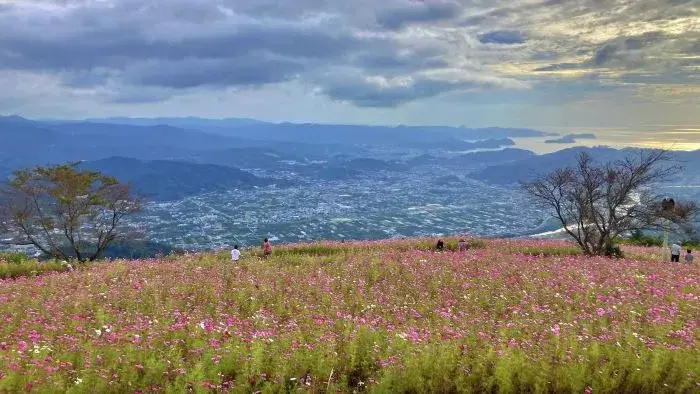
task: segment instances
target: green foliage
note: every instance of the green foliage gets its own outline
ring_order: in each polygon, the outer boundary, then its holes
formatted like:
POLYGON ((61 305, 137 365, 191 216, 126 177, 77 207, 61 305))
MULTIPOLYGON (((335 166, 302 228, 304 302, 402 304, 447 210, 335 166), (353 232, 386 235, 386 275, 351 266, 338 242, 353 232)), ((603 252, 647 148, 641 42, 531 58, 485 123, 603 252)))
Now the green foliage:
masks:
POLYGON ((20 264, 28 262, 30 260, 29 256, 25 253, 19 252, 0 252, 0 262, 12 264, 20 264))
POLYGON ((141 210, 141 199, 132 196, 128 185, 120 184, 117 179, 94 171, 85 171, 77 169, 77 163, 17 170, 14 175, 0 191, 2 221, 17 238, 13 242, 32 245, 48 256, 66 259, 76 259, 82 262, 99 258, 110 244, 123 237, 127 230, 119 225, 125 216, 141 210))
POLYGON ((142 240, 120 240, 109 245, 101 257, 105 258, 114 259, 122 258, 129 259, 151 258, 159 256, 165 256, 174 252, 174 249, 169 245, 160 243, 142 240))
POLYGON ((652 247, 661 247, 663 244, 663 238, 659 236, 646 235, 641 230, 635 230, 630 238, 620 238, 618 241, 623 244, 639 246, 652 247))
POLYGON ((623 258, 624 254, 622 250, 619 245, 611 245, 605 248, 605 256, 609 257, 618 258, 623 258))
MULTIPOLYGON (((620 238, 615 241, 625 245, 629 245, 649 247, 663 247, 663 238, 659 236, 650 235, 646 234, 638 230, 633 232, 632 236, 627 238, 620 238)), ((693 249, 700 248, 700 240, 687 239, 681 242, 681 245, 685 248, 689 248, 693 249)))
POLYGON ((688 240, 681 243, 684 248, 696 249, 700 249, 700 240, 688 240))
POLYGON ((14 279, 29 276, 35 276, 50 272, 65 272, 68 268, 59 262, 54 261, 44 262, 33 260, 27 260, 19 262, 5 262, 0 256, 0 279, 14 279))

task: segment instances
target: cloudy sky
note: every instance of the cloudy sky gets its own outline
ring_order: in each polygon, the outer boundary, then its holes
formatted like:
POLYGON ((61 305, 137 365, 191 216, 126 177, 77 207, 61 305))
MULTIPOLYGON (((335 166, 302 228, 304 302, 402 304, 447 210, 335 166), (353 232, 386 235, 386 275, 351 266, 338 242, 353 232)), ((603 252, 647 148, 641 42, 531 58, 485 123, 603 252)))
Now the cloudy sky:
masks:
POLYGON ((700 0, 157 0, 0 0, 0 113, 40 117, 76 118, 119 115, 158 116, 250 117, 268 120, 387 124, 434 124, 480 126, 524 126, 563 131, 605 130, 632 136, 659 132, 700 139, 700 0))

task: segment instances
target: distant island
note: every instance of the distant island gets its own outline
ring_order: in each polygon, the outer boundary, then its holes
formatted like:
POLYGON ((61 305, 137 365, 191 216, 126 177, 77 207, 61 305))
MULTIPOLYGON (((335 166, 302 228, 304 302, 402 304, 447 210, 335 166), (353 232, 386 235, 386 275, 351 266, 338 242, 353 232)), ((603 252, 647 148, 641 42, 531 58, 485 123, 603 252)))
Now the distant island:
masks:
POLYGON ((583 133, 579 134, 571 134, 565 135, 557 139, 546 140, 545 143, 552 144, 572 144, 577 142, 577 140, 586 139, 596 139, 595 135, 591 133, 583 133))

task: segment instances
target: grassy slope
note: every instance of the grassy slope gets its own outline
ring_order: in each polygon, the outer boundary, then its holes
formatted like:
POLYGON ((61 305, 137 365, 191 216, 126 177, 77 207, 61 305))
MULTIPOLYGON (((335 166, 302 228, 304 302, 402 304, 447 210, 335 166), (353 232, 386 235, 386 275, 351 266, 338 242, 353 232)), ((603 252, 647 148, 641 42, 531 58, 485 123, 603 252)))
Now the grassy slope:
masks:
MULTIPOLYGON (((247 250, 237 267, 228 260, 228 253, 191 255, 170 259, 97 264, 71 273, 55 273, 0 282, 0 392, 32 391, 115 392, 152 391, 181 392, 186 388, 205 393, 211 389, 234 392, 304 390, 320 391, 509 392, 525 390, 535 392, 692 392, 699 389, 700 358, 696 346, 700 287, 697 266, 661 264, 650 249, 629 248, 630 260, 579 257, 569 245, 550 241, 482 241, 466 254, 432 252, 428 239, 363 243, 325 243, 277 247, 272 257, 263 261, 247 250)), ((454 248, 456 239, 447 241, 448 249, 454 248)))

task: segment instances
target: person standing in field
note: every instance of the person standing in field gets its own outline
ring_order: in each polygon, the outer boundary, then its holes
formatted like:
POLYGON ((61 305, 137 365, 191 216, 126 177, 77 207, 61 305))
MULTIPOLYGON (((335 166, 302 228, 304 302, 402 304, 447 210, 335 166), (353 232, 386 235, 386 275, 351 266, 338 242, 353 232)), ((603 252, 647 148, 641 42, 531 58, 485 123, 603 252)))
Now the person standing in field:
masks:
POLYGON ((238 245, 234 245, 234 247, 231 252, 232 261, 234 262, 238 262, 241 254, 238 248, 238 245))
POLYGON ((436 251, 441 252, 444 250, 444 243, 440 238, 437 242, 436 247, 436 251))
POLYGON ((671 248, 671 262, 679 262, 680 260, 681 246, 677 243, 673 243, 670 248, 671 248))
POLYGON ((270 256, 272 252, 272 248, 271 244, 268 239, 269 238, 265 238, 262 247, 265 258, 270 256))
POLYGON ((687 249, 687 253, 685 257, 685 262, 688 263, 693 263, 693 258, 692 251, 691 249, 687 249))
POLYGON ((465 253, 468 249, 469 247, 467 243, 464 239, 460 239, 459 242, 459 252, 461 253, 465 253))

